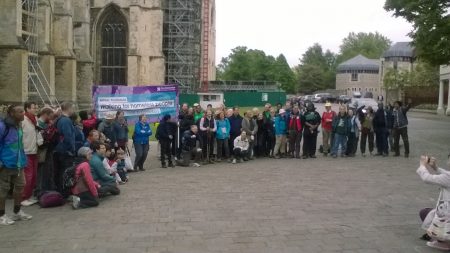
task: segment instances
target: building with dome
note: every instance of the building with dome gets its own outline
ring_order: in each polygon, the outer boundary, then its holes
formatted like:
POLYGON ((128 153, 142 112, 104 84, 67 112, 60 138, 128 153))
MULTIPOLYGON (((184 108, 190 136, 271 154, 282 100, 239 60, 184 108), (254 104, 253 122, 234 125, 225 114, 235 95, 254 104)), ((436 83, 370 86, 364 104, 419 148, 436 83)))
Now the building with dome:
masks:
POLYGON ((394 69, 396 71, 411 71, 414 69, 415 63, 416 58, 414 53, 414 49, 409 42, 397 42, 388 49, 383 55, 381 59, 380 72, 381 79, 380 80, 380 88, 382 88, 383 94, 389 101, 397 100, 401 100, 404 95, 404 91, 397 89, 387 90, 383 88, 383 82, 385 73, 390 69, 394 69))

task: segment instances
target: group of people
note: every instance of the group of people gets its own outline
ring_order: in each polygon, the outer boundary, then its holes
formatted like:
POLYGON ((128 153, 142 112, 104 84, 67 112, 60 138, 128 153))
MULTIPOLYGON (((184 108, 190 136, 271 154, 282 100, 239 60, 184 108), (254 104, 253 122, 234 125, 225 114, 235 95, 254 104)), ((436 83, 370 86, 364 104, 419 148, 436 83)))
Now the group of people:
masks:
POLYGON ((30 220, 32 216, 24 212, 21 207, 32 205, 39 202, 48 192, 55 192, 65 199, 71 199, 74 209, 97 206, 100 198, 110 195, 120 195, 119 185, 127 183, 129 179, 128 172, 145 170, 144 166, 149 148, 149 141, 152 131, 145 115, 141 115, 137 121, 133 135, 133 145, 136 155, 134 163, 131 159, 128 147, 129 135, 128 124, 123 111, 118 111, 114 114, 108 113, 103 120, 98 119, 94 111, 81 111, 77 114, 72 103, 62 103, 59 108, 44 107, 39 109, 36 102, 27 102, 23 105, 17 105, 9 106, 5 116, 0 119, 0 225, 10 225, 19 220, 30 220), (13 215, 6 215, 5 206, 7 197, 14 199, 13 215))
MULTIPOLYGON (((131 137, 136 156, 132 162, 128 145, 130 132, 124 112, 107 113, 102 120, 98 119, 94 110, 75 113, 73 103, 62 103, 58 109, 46 107, 39 110, 35 102, 27 102, 22 106, 9 106, 6 117, 0 121, 0 224, 12 224, 16 220, 26 220, 32 217, 22 211, 21 206, 29 206, 38 202, 39 196, 48 191, 56 191, 65 198, 72 196, 74 209, 97 206, 99 197, 120 194, 119 185, 128 183, 128 172, 145 170, 145 162, 150 148, 149 139, 153 133, 145 115, 139 115, 131 137), (14 214, 10 217, 5 214, 5 201, 8 195, 14 199, 14 214)), ((332 111, 329 103, 325 104, 326 111, 320 116, 312 102, 304 106, 288 102, 283 106, 266 104, 261 112, 257 107, 242 114, 237 106, 228 109, 223 106, 214 110, 210 104, 204 111, 198 103, 191 107, 187 104, 182 104, 177 120, 165 114, 157 127, 155 136, 159 143, 161 167, 190 166, 227 161, 233 164, 255 159, 255 157, 290 158, 316 158, 317 137, 321 129, 323 136, 323 143, 320 149, 324 155, 339 156, 355 156, 359 140, 362 155, 365 156, 366 142, 372 155, 374 138, 376 138, 377 155, 388 155, 389 147, 399 156, 399 137, 403 138, 406 156, 410 155, 407 131, 408 120, 406 114, 410 106, 404 106, 398 101, 391 107, 385 107, 381 104, 375 113, 372 108, 340 106, 338 113, 332 111)))
POLYGON ((393 106, 385 106, 380 102, 376 111, 369 107, 354 105, 340 105, 339 112, 333 112, 331 103, 326 103, 324 112, 320 116, 313 103, 308 103, 304 106, 287 101, 285 106, 278 105, 274 107, 267 103, 262 112, 257 108, 244 112, 242 117, 238 106, 228 109, 223 106, 214 110, 210 104, 204 111, 198 103, 189 108, 188 104, 183 104, 180 110, 178 122, 166 117, 161 125, 167 125, 162 138, 157 138, 161 144, 161 162, 165 168, 165 159, 169 157, 169 163, 172 167, 171 157, 175 157, 178 163, 184 166, 188 166, 192 156, 196 156, 194 166, 199 166, 198 162, 202 160, 203 164, 226 161, 234 163, 251 160, 256 157, 289 158, 305 159, 316 158, 317 142, 318 135, 321 129, 323 137, 323 142, 319 150, 326 156, 338 157, 338 152, 343 157, 352 157, 356 155, 358 143, 362 156, 366 156, 366 146, 368 145, 370 155, 381 156, 388 156, 391 150, 395 156, 400 156, 399 140, 401 136, 404 143, 404 156, 409 157, 409 144, 407 131, 408 123, 407 113, 411 105, 403 106, 402 102, 396 101, 393 106), (179 130, 179 139, 178 152, 175 142, 177 134, 177 122, 179 130), (376 139, 376 153, 374 153, 374 143, 376 139))

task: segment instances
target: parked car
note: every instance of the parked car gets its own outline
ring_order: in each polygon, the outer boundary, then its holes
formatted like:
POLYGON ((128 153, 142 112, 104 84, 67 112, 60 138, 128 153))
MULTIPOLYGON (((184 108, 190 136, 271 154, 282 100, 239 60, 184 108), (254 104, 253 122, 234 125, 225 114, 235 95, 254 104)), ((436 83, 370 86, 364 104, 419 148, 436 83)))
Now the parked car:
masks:
POLYGON ((302 99, 302 101, 306 102, 309 101, 311 101, 309 102, 313 101, 314 95, 305 95, 302 99))
POLYGON ((347 104, 351 102, 352 98, 350 96, 344 95, 340 95, 337 100, 338 103, 347 104))
POLYGON ((356 108, 360 108, 361 106, 365 106, 365 108, 368 108, 370 105, 374 111, 377 111, 378 107, 378 103, 374 99, 368 98, 352 98, 351 103, 352 107, 356 108))
POLYGON ((316 95, 315 93, 313 100, 312 98, 312 102, 317 103, 322 103, 326 102, 326 99, 331 97, 331 94, 329 93, 317 93, 316 95))

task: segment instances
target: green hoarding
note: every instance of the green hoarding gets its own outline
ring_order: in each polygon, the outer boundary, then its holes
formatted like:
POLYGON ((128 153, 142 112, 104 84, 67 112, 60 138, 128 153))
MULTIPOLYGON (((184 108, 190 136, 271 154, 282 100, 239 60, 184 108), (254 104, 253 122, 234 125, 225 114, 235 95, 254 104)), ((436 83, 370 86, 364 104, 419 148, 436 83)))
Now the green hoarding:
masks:
MULTIPOLYGON (((286 92, 266 92, 244 91, 238 91, 236 92, 224 92, 225 105, 228 107, 236 106, 245 107, 261 106, 267 103, 275 104, 280 103, 284 104, 286 100, 286 92)), ((195 103, 199 103, 199 99, 198 95, 194 94, 180 94, 180 104, 187 103, 191 105, 195 103)))

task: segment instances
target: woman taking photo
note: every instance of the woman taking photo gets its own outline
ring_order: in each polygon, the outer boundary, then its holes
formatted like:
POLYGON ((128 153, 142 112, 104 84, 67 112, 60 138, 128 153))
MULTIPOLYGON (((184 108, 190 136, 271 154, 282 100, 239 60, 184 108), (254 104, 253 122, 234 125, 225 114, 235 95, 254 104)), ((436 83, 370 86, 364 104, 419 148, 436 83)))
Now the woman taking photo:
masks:
MULTIPOLYGON (((441 232, 444 234, 450 239, 450 237, 447 235, 450 231, 445 231, 449 228, 441 223, 448 223, 450 220, 450 171, 448 171, 438 167, 436 157, 421 156, 420 162, 420 166, 417 170, 417 173, 424 182, 441 187, 441 191, 436 208, 425 208, 420 211, 420 217, 423 222, 422 227, 423 229, 427 230, 427 234, 423 235, 421 239, 429 241, 427 242, 427 246, 443 250, 450 250, 450 244, 448 240, 442 242, 442 236, 438 233, 441 232)), ((450 154, 447 161, 447 166, 450 167, 450 154)))

